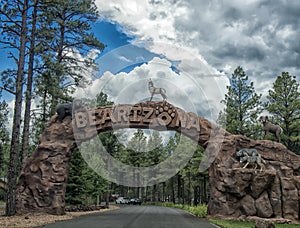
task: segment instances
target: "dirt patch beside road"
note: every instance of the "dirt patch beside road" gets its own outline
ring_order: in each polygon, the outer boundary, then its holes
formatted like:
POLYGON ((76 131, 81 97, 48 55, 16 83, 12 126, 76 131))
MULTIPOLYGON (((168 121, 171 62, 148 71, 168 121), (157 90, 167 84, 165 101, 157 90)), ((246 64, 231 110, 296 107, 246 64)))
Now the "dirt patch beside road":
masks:
POLYGON ((30 213, 22 215, 12 216, 6 217, 8 216, 3 216, 4 212, 4 208, 0 208, 0 227, 11 228, 9 227, 20 228, 36 227, 41 226, 47 224, 57 222, 55 221, 67 220, 75 218, 79 216, 96 213, 99 213, 111 210, 115 210, 119 208, 120 207, 115 206, 111 206, 107 209, 103 209, 95 211, 79 212, 67 212, 66 215, 61 216, 45 214, 30 214, 30 213))

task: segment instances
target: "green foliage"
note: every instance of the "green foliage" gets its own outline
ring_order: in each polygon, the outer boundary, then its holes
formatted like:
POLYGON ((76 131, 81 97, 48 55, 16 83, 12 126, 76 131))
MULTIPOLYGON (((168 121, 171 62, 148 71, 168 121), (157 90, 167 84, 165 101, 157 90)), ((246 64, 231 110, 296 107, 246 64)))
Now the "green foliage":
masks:
POLYGON ((213 219, 209 219, 209 223, 210 222, 219 226, 223 228, 242 228, 240 227, 247 228, 253 228, 255 227, 255 223, 253 222, 245 222, 230 220, 221 220, 213 219))
POLYGON ((12 94, 16 93, 15 92, 15 88, 14 79, 15 78, 17 73, 16 70, 12 69, 6 69, 0 73, 0 77, 1 81, 0 91, 3 90, 4 90, 12 94))
POLYGON ((189 212, 193 214, 198 217, 205 218, 207 214, 207 205, 203 204, 195 206, 191 206, 182 204, 176 204, 168 202, 161 203, 155 202, 151 202, 153 203, 147 203, 146 205, 162 206, 167 207, 175 208, 184 210, 189 212))
POLYGON ((37 121, 45 122, 54 114, 57 103, 73 100, 71 96, 77 86, 83 87, 88 83, 84 77, 87 73, 92 74, 96 67, 94 60, 90 58, 81 56, 86 56, 91 49, 96 49, 100 51, 104 50, 104 45, 97 39, 91 31, 92 25, 96 20, 98 15, 94 0, 84 0, 64 1, 60 0, 50 1, 46 1, 42 0, 39 7, 38 22, 39 33, 37 35, 37 39, 36 52, 39 57, 38 68, 41 70, 35 79, 35 93, 40 97, 40 103, 38 107, 41 115, 37 121))
MULTIPOLYGON (((8 118, 8 113, 9 115, 8 109, 8 105, 5 101, 1 101, 0 99, 0 179, 2 177, 6 177, 7 173, 7 169, 9 156, 9 135, 6 124, 7 124, 8 118)), ((0 97, 1 99, 1 90, 0 92, 0 97)))
POLYGON ((106 192, 107 192, 108 181, 105 180, 96 173, 90 168, 82 157, 79 150, 77 149, 73 151, 72 158, 70 163, 68 180, 66 192, 66 203, 72 205, 80 205, 95 204, 97 196, 99 196, 106 192))
MULTIPOLYGON (((6 205, 5 204, 5 202, 3 200, 2 202, 3 198, 1 198, 0 202, 0 206, 6 205)), ((1 191, 4 191, 0 189, 0 194, 2 197, 3 195, 3 193, 1 191)))
POLYGON ((282 75, 277 77, 276 81, 273 84, 273 89, 269 90, 267 98, 268 100, 265 104, 266 109, 273 115, 272 121, 276 124, 280 124, 284 131, 284 135, 282 136, 282 140, 287 147, 291 150, 299 153, 300 149, 300 98, 299 83, 297 83, 295 76, 291 76, 288 72, 282 72, 282 75))
POLYGON ((163 146, 163 140, 159 132, 157 131, 153 131, 148 140, 148 148, 149 150, 147 154, 148 162, 147 166, 157 165, 158 164, 163 161, 167 157, 163 146))
MULTIPOLYGON (((109 154, 114 155, 116 151, 120 149, 120 145, 117 140, 116 136, 111 132, 105 132, 96 137, 88 142, 83 144, 80 151, 77 149, 73 151, 72 157, 70 162, 69 175, 66 194, 66 203, 74 205, 91 204, 95 204, 98 196, 100 196, 108 191, 109 182, 101 177, 93 170, 88 166, 91 165, 93 167, 99 166, 104 168, 106 164, 103 164, 103 161, 95 151, 100 150, 97 141, 101 140, 103 150, 105 149, 109 154), (85 159, 88 159, 89 165, 85 162, 85 159), (85 152, 81 155, 82 150, 85 152)), ((97 95, 95 99, 87 101, 91 107, 96 107, 108 105, 113 103, 107 100, 107 95, 101 92, 97 95)))
POLYGON ((129 140, 128 145, 125 152, 122 160, 129 165, 130 165, 138 167, 142 165, 143 161, 145 161, 145 157, 146 143, 147 142, 146 137, 141 129, 138 129, 134 134, 130 141, 129 140))
POLYGON ((228 91, 225 96, 225 100, 220 101, 226 105, 224 112, 220 113, 218 122, 224 127, 232 134, 241 134, 250 137, 254 138, 258 138, 259 136, 257 133, 259 128, 257 123, 257 119, 262 110, 261 95, 257 95, 255 92, 253 82, 249 82, 248 77, 245 73, 243 69, 239 65, 234 71, 230 80, 232 85, 227 86, 228 91))
POLYGON ((86 169, 86 164, 82 158, 79 150, 77 149, 73 151, 72 155, 72 159, 70 164, 69 171, 68 182, 66 190, 66 202, 67 204, 76 205, 84 204, 84 194, 85 196, 87 190, 85 189, 86 185, 86 180, 84 169, 86 169))

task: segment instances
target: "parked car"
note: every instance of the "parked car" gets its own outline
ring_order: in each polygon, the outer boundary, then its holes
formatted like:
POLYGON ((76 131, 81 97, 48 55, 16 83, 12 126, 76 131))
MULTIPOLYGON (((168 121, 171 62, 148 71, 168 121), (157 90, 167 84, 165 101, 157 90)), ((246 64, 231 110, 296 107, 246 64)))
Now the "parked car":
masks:
POLYGON ((131 198, 129 203, 135 205, 141 205, 142 203, 142 199, 140 198, 131 198))
POLYGON ((129 202, 129 198, 125 197, 118 197, 116 200, 116 204, 128 204, 129 202))

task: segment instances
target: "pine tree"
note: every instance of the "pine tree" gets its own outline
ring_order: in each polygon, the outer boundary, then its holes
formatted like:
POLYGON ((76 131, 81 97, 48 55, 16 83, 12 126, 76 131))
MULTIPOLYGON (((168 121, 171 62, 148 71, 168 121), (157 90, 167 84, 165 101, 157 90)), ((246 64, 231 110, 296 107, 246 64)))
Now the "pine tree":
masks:
MULTIPOLYGON (((0 177, 4 177, 3 176, 5 169, 5 154, 7 145, 9 140, 7 128, 6 124, 8 120, 8 107, 7 103, 3 100, 4 101, 0 101, 0 175, 1 173, 0 177)), ((0 99, 1 97, 1 89, 0 91, 0 99)))
POLYGON ((25 102, 24 121, 22 137, 22 141, 21 145, 22 145, 20 160, 21 164, 21 168, 25 166, 26 159, 29 153, 29 138, 30 132, 31 110, 31 104, 33 95, 33 91, 34 69, 35 54, 36 34, 36 30, 38 7, 39 1, 37 0, 33 2, 33 3, 31 15, 31 22, 30 35, 30 39, 28 65, 27 79, 25 97, 25 102))
POLYGON ((126 155, 123 158, 124 161, 128 164, 134 166, 139 167, 143 166, 146 160, 146 152, 145 154, 147 143, 147 139, 145 135, 144 134, 143 130, 139 129, 133 134, 133 136, 128 143, 126 151, 126 155))
POLYGON ((159 132, 157 131, 153 131, 148 140, 148 146, 147 146, 150 150, 147 154, 148 160, 148 164, 146 165, 150 165, 150 166, 159 164, 159 163, 165 159, 166 159, 166 155, 164 151, 163 142, 162 138, 159 132))
POLYGON ((10 57, 15 60, 17 67, 15 80, 10 78, 14 85, 14 90, 12 91, 15 96, 15 100, 13 122, 10 152, 9 166, 8 171, 7 197, 6 204, 6 215, 11 216, 15 214, 16 210, 16 192, 17 179, 18 171, 17 166, 18 166, 20 138, 21 124, 21 116, 23 96, 23 83, 25 76, 26 42, 27 44, 27 24, 28 16, 29 0, 18 1, 7 1, 5 0, 0 12, 3 17, 1 24, 2 36, 1 42, 7 47, 15 49, 18 54, 16 57, 11 51, 10 57))
POLYGON ((104 46, 101 42, 97 40, 91 30, 91 24, 97 20, 97 9, 93 0, 83 0, 66 1, 62 0, 46 1, 41 1, 45 8, 40 17, 41 23, 41 29, 39 33, 39 44, 37 48, 43 61, 43 71, 39 78, 37 85, 37 93, 43 98, 42 105, 47 106, 45 115, 53 115, 55 112, 55 106, 60 101, 71 100, 70 95, 73 91, 74 87, 80 85, 84 82, 83 69, 89 69, 93 64, 93 59, 87 59, 81 60, 77 58, 77 54, 86 55, 91 48, 95 48, 99 50, 103 50, 104 46))
POLYGON ((84 171, 85 167, 86 169, 86 164, 82 158, 79 150, 77 149, 72 152, 72 158, 70 164, 69 170, 68 181, 66 189, 66 202, 67 204, 76 205, 80 205, 84 204, 84 196, 86 192, 85 188, 86 182, 86 180, 84 176, 83 177, 84 171))
MULTIPOLYGON (((153 131, 148 140, 148 146, 147 146, 149 150, 147 154, 147 166, 154 166, 158 164, 163 161, 166 157, 165 152, 164 154, 163 142, 162 138, 158 131, 153 131)), ((154 184, 152 188, 152 201, 157 201, 158 199, 158 184, 154 184)), ((158 175, 160 174, 154 173, 152 174, 154 175, 158 175)))
POLYGON ((224 120, 218 122, 226 128, 226 130, 233 134, 241 134, 246 136, 256 138, 259 136, 257 132, 260 132, 257 122, 258 116, 262 110, 262 104, 260 100, 261 96, 256 94, 254 89, 253 82, 249 82, 248 77, 245 73, 243 69, 239 65, 234 71, 230 80, 231 84, 227 87, 228 91, 226 95, 225 94, 225 99, 221 101, 226 106, 223 112, 219 115, 219 120, 224 120))
POLYGON ((269 90, 267 98, 268 100, 265 104, 266 109, 273 115, 273 119, 275 123, 280 124, 283 129, 283 134, 282 139, 283 143, 287 146, 287 148, 297 153, 300 153, 300 104, 300 99, 299 84, 296 80, 296 76, 292 76, 287 72, 282 72, 282 75, 277 77, 276 81, 273 84, 273 89, 269 90))
POLYGON ((43 131, 48 120, 55 112, 56 104, 60 102, 68 102, 72 100, 72 94, 77 86, 85 86, 87 83, 83 75, 88 71, 92 71, 96 66, 94 60, 89 58, 78 58, 78 55, 85 56, 94 49, 101 51, 106 47, 96 38, 91 30, 93 22, 97 21, 98 15, 94 0, 79 0, 69 1, 57 0, 53 1, 39 0, 38 22, 37 26, 39 30, 36 37, 36 46, 35 51, 38 56, 39 63, 36 67, 38 70, 34 83, 34 91, 39 98, 39 102, 34 113, 35 140, 36 142, 41 132, 43 131))
MULTIPOLYGON (((90 168, 81 155, 79 150, 75 150, 72 155, 70 163, 69 179, 68 180, 66 194, 66 201, 68 204, 77 205, 95 203, 97 198, 102 194, 107 194, 109 190, 108 188, 109 182, 101 177, 90 168)), ((99 135, 95 140, 100 140, 104 148, 108 153, 112 155, 119 149, 120 145, 115 135, 111 132, 104 132, 99 135)), ((93 108, 102 106, 111 105, 114 103, 108 100, 108 96, 102 92, 97 94, 95 98, 91 100, 85 100, 93 108)), ((86 151, 92 150, 93 151, 99 149, 94 142, 94 138, 88 142, 88 143, 86 151)), ((97 166, 101 165, 101 159, 98 155, 97 157, 93 157, 88 159, 98 165, 97 166)), ((95 156, 95 152, 90 154, 86 154, 83 156, 95 156)), ((106 164, 102 164, 104 166, 106 164)))

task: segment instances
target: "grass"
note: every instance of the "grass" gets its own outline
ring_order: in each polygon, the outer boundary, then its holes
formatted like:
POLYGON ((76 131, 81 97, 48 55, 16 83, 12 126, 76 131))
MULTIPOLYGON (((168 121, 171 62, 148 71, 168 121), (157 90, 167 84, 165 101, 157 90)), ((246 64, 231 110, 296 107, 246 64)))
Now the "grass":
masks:
POLYGON ((209 219, 209 223, 210 222, 223 228, 253 228, 255 227, 255 223, 253 222, 245 222, 229 220, 221 220, 213 219, 209 219))
POLYGON ((5 202, 4 201, 0 201, 0 206, 6 205, 5 204, 5 202))
MULTIPOLYGON (((185 210, 197 216, 202 218, 206 218, 207 212, 207 205, 190 206, 188 205, 179 204, 175 204, 168 202, 160 203, 155 202, 151 203, 146 203, 146 205, 149 205, 162 206, 181 209, 185 210)), ((253 228, 255 227, 255 223, 253 222, 241 221, 229 220, 209 219, 208 218, 209 222, 210 222, 223 228, 253 228)), ((300 226, 300 225, 294 224, 275 224, 275 228, 299 228, 300 226)))
POLYGON ((191 213, 198 217, 205 218, 207 213, 207 205, 201 204, 203 205, 193 206, 186 205, 180 204, 175 204, 168 202, 161 203, 157 202, 152 202, 154 203, 146 203, 146 205, 150 205, 161 206, 175 208, 182 209, 191 213))

